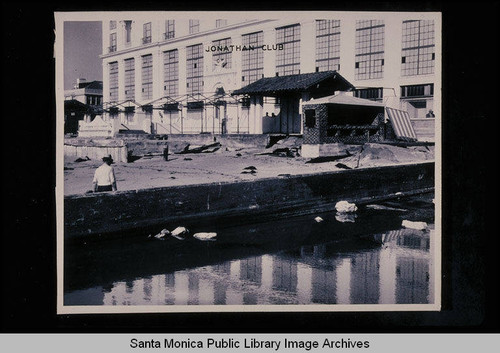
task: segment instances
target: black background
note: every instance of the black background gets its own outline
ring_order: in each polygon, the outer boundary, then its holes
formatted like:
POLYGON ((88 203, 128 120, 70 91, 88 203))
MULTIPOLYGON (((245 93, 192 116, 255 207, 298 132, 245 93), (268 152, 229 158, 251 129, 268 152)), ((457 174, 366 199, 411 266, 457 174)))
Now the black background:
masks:
POLYGON ((54 29, 54 11, 149 10, 284 10, 280 2, 271 2, 258 6, 224 2, 197 4, 190 7, 142 2, 140 7, 127 3, 110 3, 80 7, 57 2, 45 3, 2 2, 3 65, 2 72, 3 99, 2 120, 2 181, 1 290, 1 333, 8 333, 198 333, 290 333, 398 333, 499 333, 498 303, 500 299, 496 285, 500 278, 498 270, 498 229, 496 225, 498 204, 496 168, 498 163, 498 66, 499 2, 464 2, 336 2, 332 6, 287 5, 287 10, 441 11, 443 15, 443 225, 442 312, 273 313, 221 313, 56 315, 55 143, 55 69, 53 57, 54 29))

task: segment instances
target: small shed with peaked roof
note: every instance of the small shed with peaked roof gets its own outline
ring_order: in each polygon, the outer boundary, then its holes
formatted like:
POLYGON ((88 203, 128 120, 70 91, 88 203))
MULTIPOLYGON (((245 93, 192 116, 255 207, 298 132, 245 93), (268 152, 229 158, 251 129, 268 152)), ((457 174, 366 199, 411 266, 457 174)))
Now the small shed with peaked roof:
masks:
MULTIPOLYGON (((262 133, 298 134, 302 132, 301 105, 312 98, 317 98, 327 96, 339 91, 350 91, 355 87, 336 71, 327 71, 271 77, 264 77, 250 84, 232 92, 232 95, 239 95, 244 97, 248 101, 249 113, 249 118, 256 122, 255 125, 262 125, 262 133), (280 107, 277 114, 265 114, 264 107, 264 97, 271 97, 275 99, 274 105, 280 107)), ((259 133, 258 128, 255 132, 259 133)))
POLYGON ((328 153, 328 145, 339 143, 354 143, 379 142, 385 139, 385 133, 384 104, 375 101, 354 97, 344 93, 338 94, 311 100, 303 104, 303 113, 304 117, 303 126, 303 136, 302 155, 305 157, 318 157, 322 156, 323 152, 328 153))

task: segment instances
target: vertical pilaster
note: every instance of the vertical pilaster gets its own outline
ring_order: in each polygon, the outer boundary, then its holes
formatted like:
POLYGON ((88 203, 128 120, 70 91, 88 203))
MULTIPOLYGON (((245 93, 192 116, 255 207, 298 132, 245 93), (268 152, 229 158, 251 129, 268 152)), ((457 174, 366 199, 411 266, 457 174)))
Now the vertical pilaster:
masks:
POLYGON ((315 20, 309 20, 301 22, 300 33, 300 73, 310 73, 315 72, 315 48, 316 44, 315 37, 315 20))
MULTIPOLYGON (((264 68, 263 72, 265 77, 271 77, 275 76, 276 72, 276 56, 277 50, 263 50, 264 60, 264 68)), ((276 43, 276 32, 274 28, 266 28, 263 32, 263 44, 265 45, 269 44, 270 45, 276 43)))

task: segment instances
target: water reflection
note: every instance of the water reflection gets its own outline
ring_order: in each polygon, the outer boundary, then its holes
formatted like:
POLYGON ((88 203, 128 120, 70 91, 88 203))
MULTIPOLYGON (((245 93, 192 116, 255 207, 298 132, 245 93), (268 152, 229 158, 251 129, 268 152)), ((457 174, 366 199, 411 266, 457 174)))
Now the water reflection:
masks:
POLYGON ((434 233, 432 229, 425 231, 406 229, 398 229, 355 240, 346 250, 339 251, 339 241, 312 245, 305 245, 295 249, 225 261, 212 265, 180 270, 124 281, 116 281, 106 287, 101 286, 69 292, 65 295, 65 305, 255 305, 278 304, 422 304, 433 303, 433 264, 432 260, 434 233))

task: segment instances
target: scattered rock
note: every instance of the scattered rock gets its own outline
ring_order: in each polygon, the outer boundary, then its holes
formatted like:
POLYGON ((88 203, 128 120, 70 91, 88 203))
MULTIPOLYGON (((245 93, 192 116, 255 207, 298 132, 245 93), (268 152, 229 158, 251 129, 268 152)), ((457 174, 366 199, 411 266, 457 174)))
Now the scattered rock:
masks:
POLYGON ((187 228, 183 227, 176 227, 172 232, 171 230, 170 235, 180 240, 184 240, 185 237, 188 233, 189 235, 189 230, 187 228))
POLYGON ((187 157, 183 159, 186 161, 190 161, 193 159, 191 158, 187 157))
POLYGON ((357 216, 356 214, 352 213, 338 213, 335 215, 335 219, 340 222, 344 223, 349 222, 354 223, 357 216))
POLYGON ((249 166, 242 169, 246 170, 254 170, 258 169, 254 166, 249 166))
POLYGON ((338 213, 345 213, 356 212, 358 208, 357 207, 354 203, 350 203, 346 201, 340 201, 336 203, 335 208, 338 213))
POLYGON ((195 238, 202 241, 215 241, 217 236, 217 233, 213 232, 199 232, 201 233, 196 233, 192 236, 195 238))
POLYGON ((318 223, 325 221, 322 219, 324 218, 322 218, 318 216, 313 219, 318 223))
POLYGON ((147 237, 149 238, 154 237, 154 238, 164 240, 163 238, 171 233, 166 229, 162 229, 159 233, 153 236, 151 234, 147 237))
POLYGON ((407 220, 403 220, 402 222, 402 226, 406 228, 414 229, 419 230, 425 230, 427 227, 427 223, 425 222, 416 222, 407 220))

